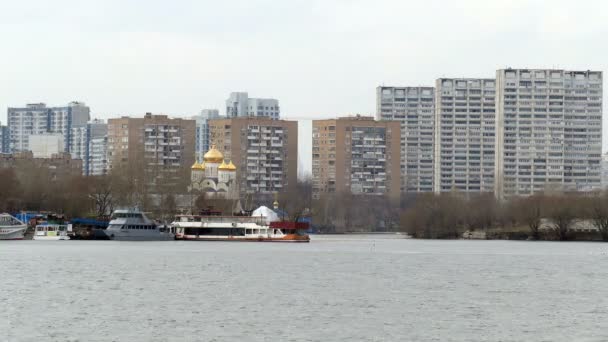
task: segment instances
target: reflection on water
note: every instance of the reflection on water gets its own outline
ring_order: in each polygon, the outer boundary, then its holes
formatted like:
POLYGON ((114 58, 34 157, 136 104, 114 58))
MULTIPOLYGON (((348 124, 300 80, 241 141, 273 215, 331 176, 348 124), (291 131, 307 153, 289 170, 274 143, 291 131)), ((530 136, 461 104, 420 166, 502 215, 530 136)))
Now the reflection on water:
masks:
POLYGON ((0 242, 0 341, 109 341, 471 341, 608 341, 608 275, 608 245, 596 243, 521 242, 507 241, 435 241, 404 239, 399 236, 375 235, 314 236, 311 244, 281 244, 214 242, 133 242, 99 241, 41 242, 32 241, 0 242))

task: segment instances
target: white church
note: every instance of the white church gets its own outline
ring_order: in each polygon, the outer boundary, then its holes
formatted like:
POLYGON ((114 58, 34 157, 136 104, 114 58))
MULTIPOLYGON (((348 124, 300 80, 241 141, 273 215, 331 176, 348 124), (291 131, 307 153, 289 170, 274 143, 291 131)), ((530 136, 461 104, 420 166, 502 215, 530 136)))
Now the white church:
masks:
POLYGON ((205 154, 201 163, 195 161, 191 168, 191 185, 189 189, 192 192, 207 193, 211 198, 216 197, 227 199, 238 199, 238 192, 236 176, 236 167, 232 162, 226 163, 223 154, 213 144, 209 151, 205 154))

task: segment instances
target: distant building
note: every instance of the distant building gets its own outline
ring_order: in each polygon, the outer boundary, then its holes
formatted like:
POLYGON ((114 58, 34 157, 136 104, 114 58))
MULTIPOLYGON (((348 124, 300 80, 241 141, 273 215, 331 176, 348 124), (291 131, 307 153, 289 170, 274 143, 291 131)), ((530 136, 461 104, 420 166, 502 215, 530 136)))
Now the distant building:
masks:
POLYGON ((201 162, 195 161, 191 168, 191 184, 189 190, 193 192, 204 193, 213 198, 220 197, 226 199, 238 199, 239 197, 236 175, 237 168, 232 161, 226 162, 222 153, 213 144, 209 151, 205 153, 201 162))
POLYGON ((142 118, 125 117, 108 120, 108 169, 112 170, 120 167, 129 172, 142 173, 149 185, 157 185, 161 183, 167 185, 174 185, 187 184, 190 173, 190 167, 194 162, 195 130, 196 124, 194 120, 175 118, 170 118, 165 115, 154 115, 148 113, 142 118))
POLYGON ((600 169, 602 140, 602 71, 573 71, 550 69, 503 69, 497 71, 496 103, 497 137, 495 172, 495 192, 500 198, 517 195, 529 195, 547 190, 586 191, 597 189, 601 186, 601 173, 600 169))
POLYGON ((94 176, 104 175, 108 173, 108 158, 107 154, 108 150, 108 138, 106 134, 105 136, 101 137, 91 138, 89 142, 89 150, 87 162, 88 168, 86 169, 87 175, 94 176))
POLYGON ((435 91, 433 87, 389 87, 379 86, 377 90, 377 103, 376 120, 398 121, 401 125, 401 177, 402 183, 401 188, 402 192, 429 192, 433 191, 434 176, 433 172, 434 142, 435 91))
POLYGON ((601 166, 601 188, 604 190, 608 190, 608 153, 606 153, 602 155, 601 166))
POLYGON ((317 198, 323 193, 338 193, 345 192, 355 194, 386 195, 394 199, 400 199, 401 172, 400 167, 400 123, 396 121, 375 121, 373 117, 365 117, 357 116, 326 120, 314 120, 312 141, 313 145, 313 163, 312 167, 313 179, 313 196, 317 198))
POLYGON ((30 150, 28 143, 30 135, 51 134, 62 134, 64 141, 64 152, 71 152, 71 138, 72 128, 86 125, 90 117, 90 109, 84 103, 78 102, 71 102, 67 106, 61 107, 48 107, 43 103, 39 103, 29 104, 25 107, 17 108, 8 108, 8 124, 10 136, 10 148, 12 152, 26 151, 30 150))
POLYGON ((50 158, 64 152, 64 148, 65 146, 62 134, 43 134, 39 135, 30 135, 29 138, 28 145, 31 152, 32 152, 33 158, 50 158))
POLYGON ((0 153, 9 153, 10 151, 10 144, 9 146, 10 138, 9 133, 8 126, 2 126, 0 122, 0 153))
POLYGON ((249 98, 247 92, 232 92, 226 102, 226 114, 228 118, 243 117, 265 117, 273 119, 280 119, 280 111, 278 99, 253 98, 249 98))
POLYGON ((62 152, 49 158, 35 158, 30 151, 8 154, 0 154, 0 168, 15 168, 19 170, 26 170, 43 168, 48 170, 52 180, 64 177, 77 176, 81 175, 82 165, 82 160, 76 159, 72 159, 69 153, 62 152))
POLYGON ((435 120, 435 129, 436 135, 434 159, 435 163, 434 179, 434 189, 436 193, 445 192, 456 190, 463 192, 494 192, 495 137, 495 79, 461 78, 441 78, 436 81, 435 120))
POLYGON ((195 152, 196 156, 195 159, 199 160, 203 160, 204 154, 209 150, 211 146, 209 138, 209 131, 208 120, 212 119, 216 119, 220 118, 219 110, 215 109, 202 109, 199 115, 193 117, 192 119, 196 120, 195 143, 195 152))
MULTIPOLYGON (((107 137, 107 124, 102 120, 95 119, 82 126, 73 127, 70 137, 71 141, 70 145, 71 147, 71 156, 75 159, 83 159, 83 175, 90 175, 90 162, 91 140, 107 137)), ((99 144, 99 141, 95 142, 99 144)))
POLYGON ((237 175, 238 186, 240 192, 255 193, 274 193, 288 190, 288 186, 297 184, 298 158, 297 154, 298 128, 298 121, 275 120, 268 118, 243 117, 239 118, 210 120, 209 125, 211 142, 224 152, 223 156, 238 166, 237 175))

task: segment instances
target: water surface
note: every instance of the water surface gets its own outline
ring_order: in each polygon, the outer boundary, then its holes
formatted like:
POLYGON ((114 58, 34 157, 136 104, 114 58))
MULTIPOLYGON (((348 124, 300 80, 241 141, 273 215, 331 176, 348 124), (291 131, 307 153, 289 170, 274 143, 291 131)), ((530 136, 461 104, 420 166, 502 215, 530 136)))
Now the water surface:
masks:
POLYGON ((441 241, 399 239, 382 236, 315 236, 310 244, 209 242, 23 241, 0 242, 0 341, 608 341, 608 244, 571 242, 441 241))

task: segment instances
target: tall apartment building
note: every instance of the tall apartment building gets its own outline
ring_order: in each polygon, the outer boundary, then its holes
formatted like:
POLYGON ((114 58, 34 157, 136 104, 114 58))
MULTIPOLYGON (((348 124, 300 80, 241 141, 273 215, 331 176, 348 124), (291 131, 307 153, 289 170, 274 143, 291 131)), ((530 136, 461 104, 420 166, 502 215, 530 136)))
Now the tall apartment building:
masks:
POLYGON ((204 154, 209 150, 211 146, 209 136, 209 130, 208 121, 212 119, 216 119, 220 118, 219 110, 215 109, 202 109, 200 114, 191 118, 196 121, 195 144, 195 159, 202 162, 204 154))
POLYGON ((211 141, 224 155, 225 160, 232 161, 237 167, 237 179, 240 192, 255 193, 272 193, 287 190, 290 185, 295 185, 297 181, 298 159, 297 153, 298 129, 297 121, 276 120, 267 118, 258 118, 251 117, 247 118, 218 119, 209 121, 209 125, 211 141))
POLYGON ((3 126, 0 122, 0 153, 8 153, 10 152, 9 145, 10 138, 9 133, 8 126, 3 126))
POLYGON ((376 120, 392 120, 401 122, 401 167, 402 181, 401 188, 402 192, 433 192, 433 182, 434 178, 433 171, 434 137, 434 99, 435 91, 433 87, 389 87, 379 86, 377 90, 377 105, 376 120))
POLYGON ((86 161, 87 167, 86 174, 91 176, 95 176, 104 175, 108 173, 108 139, 107 135, 101 137, 91 138, 89 142, 89 150, 87 162, 86 161))
POLYGON ((277 99, 263 98, 249 98, 247 92, 232 92, 226 102, 226 115, 228 118, 239 117, 267 117, 273 119, 280 119, 280 111, 279 104, 277 99))
POLYGON ((11 152, 28 151, 29 149, 28 140, 30 135, 49 134, 62 134, 65 143, 64 152, 71 152, 71 138, 72 128, 86 125, 90 117, 90 109, 83 102, 71 102, 67 106, 59 107, 48 107, 43 103, 29 104, 21 108, 8 108, 8 122, 10 137, 11 152))
POLYGON ((95 119, 82 126, 73 127, 70 137, 71 140, 70 145, 70 152, 73 159, 83 159, 83 175, 89 175, 90 165, 89 160, 90 162, 91 141, 94 139, 104 138, 107 134, 107 124, 102 120, 95 119))
POLYGON ((602 155, 601 164, 601 186, 602 190, 604 190, 608 189, 608 153, 606 153, 602 155))
POLYGON ((147 183, 156 184, 163 182, 167 184, 189 182, 189 174, 190 166, 194 163, 195 127, 195 121, 181 118, 169 118, 165 115, 154 115, 148 113, 142 118, 125 117, 108 120, 108 140, 107 144, 108 166, 109 170, 121 167, 132 172, 144 171, 147 183))
POLYGON ((461 78, 441 78, 436 81, 435 122, 434 191, 437 193, 455 190, 466 192, 494 192, 495 134, 495 79, 461 78))
POLYGON ((387 195, 394 199, 399 199, 401 182, 400 151, 400 123, 396 121, 375 121, 373 117, 354 116, 328 120, 314 120, 312 141, 313 145, 312 167, 313 181, 313 195, 316 199, 323 193, 341 193, 346 192, 354 194, 387 195))
POLYGON ((600 163, 601 159, 602 129, 602 71, 572 71, 548 69, 504 69, 497 71, 497 120, 495 184, 496 194, 501 197, 517 195, 529 195, 533 193, 552 189, 570 191, 585 191, 599 188, 601 181, 600 163))

